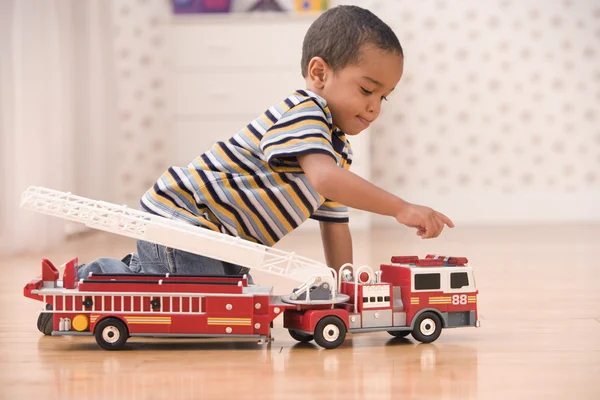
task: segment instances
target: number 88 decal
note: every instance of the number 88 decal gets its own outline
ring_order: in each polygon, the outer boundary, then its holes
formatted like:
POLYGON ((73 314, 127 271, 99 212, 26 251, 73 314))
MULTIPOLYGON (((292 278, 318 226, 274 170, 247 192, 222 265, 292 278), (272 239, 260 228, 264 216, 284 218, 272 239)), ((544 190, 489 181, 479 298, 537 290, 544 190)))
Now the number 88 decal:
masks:
POLYGON ((467 303, 467 295, 465 294, 461 294, 463 295, 453 295, 452 298, 452 304, 455 305, 466 305, 467 303))

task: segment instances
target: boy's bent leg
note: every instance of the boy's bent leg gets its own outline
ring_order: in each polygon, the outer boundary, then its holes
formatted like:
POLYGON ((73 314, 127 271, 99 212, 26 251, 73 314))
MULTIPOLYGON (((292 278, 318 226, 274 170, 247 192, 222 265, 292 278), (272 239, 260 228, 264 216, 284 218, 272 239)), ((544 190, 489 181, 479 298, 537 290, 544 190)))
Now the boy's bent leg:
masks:
POLYGON ((99 258, 81 267, 78 271, 78 279, 84 279, 88 277, 90 273, 97 274, 97 273, 108 274, 129 274, 133 273, 126 264, 121 261, 117 259, 104 257, 106 258, 99 258))
POLYGON ((149 242, 138 240, 137 245, 139 261, 141 268, 140 274, 163 274, 192 275, 225 275, 222 262, 196 254, 149 242))
POLYGON ((196 275, 208 274, 213 275, 224 275, 222 267, 211 262, 207 262, 203 256, 141 240, 137 240, 137 247, 141 274, 165 274, 196 275))
POLYGON ((167 262, 167 265, 171 273, 181 275, 226 275, 226 273, 223 262, 204 256, 168 247, 163 247, 164 252, 164 256, 167 262))
POLYGON ((153 243, 141 240, 137 240, 137 260, 132 260, 132 269, 136 269, 139 274, 166 274, 171 272, 167 267, 164 255, 164 250, 160 249, 165 247, 153 243))
MULTIPOLYGON (((177 249, 139 240, 137 245, 139 261, 142 269, 141 273, 167 273, 181 275, 239 275, 248 274, 250 269, 211 258, 177 249)), ((249 283, 254 283, 249 275, 249 283)), ((135 269, 132 262, 131 269, 135 269)))
POLYGON ((250 284, 254 284, 253 278, 250 274, 250 269, 246 267, 243 267, 238 265, 225 262, 224 261, 225 274, 228 275, 247 275, 249 285, 250 284))

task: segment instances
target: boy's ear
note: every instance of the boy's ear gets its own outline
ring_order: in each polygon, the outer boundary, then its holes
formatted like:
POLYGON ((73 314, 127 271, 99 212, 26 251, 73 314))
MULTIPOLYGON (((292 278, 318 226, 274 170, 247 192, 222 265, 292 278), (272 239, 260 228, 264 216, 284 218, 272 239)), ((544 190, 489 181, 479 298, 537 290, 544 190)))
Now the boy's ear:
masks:
POLYGON ((329 68, 326 62, 320 57, 314 57, 309 61, 308 68, 308 77, 315 87, 321 89, 324 85, 327 72, 329 68))

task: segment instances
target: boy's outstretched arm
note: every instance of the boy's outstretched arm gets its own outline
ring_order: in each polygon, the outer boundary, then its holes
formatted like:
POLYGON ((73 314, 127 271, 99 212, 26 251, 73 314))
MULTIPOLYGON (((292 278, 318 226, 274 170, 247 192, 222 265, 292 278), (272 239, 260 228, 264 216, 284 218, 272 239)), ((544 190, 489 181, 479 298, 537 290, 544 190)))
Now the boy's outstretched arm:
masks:
POLYGON ((452 221, 443 214, 428 207, 418 205, 407 202, 396 196, 382 189, 353 173, 337 166, 333 158, 327 155, 319 153, 313 153, 299 156, 298 160, 306 176, 317 192, 327 199, 336 201, 347 206, 383 215, 392 216, 400 223, 417 229, 417 234, 424 238, 433 238, 438 237, 445 225, 454 227, 452 221))
POLYGON ((337 223, 320 221, 320 225, 321 235, 327 266, 338 271, 343 264, 353 262, 352 243, 351 235, 348 223, 337 223))

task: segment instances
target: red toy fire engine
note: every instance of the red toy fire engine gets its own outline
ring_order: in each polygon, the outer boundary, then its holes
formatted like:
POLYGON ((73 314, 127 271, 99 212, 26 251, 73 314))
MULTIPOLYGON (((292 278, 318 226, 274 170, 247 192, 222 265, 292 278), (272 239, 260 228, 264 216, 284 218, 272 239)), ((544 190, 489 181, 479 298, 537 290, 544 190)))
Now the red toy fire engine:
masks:
POLYGON ((283 313, 283 324, 293 338, 302 342, 314 341, 323 348, 332 349, 343 343, 347 333, 386 331, 398 338, 410 334, 418 341, 428 343, 437 340, 443 328, 479 326, 477 315, 477 292, 472 269, 464 257, 444 257, 429 255, 422 259, 415 256, 394 257, 375 272, 368 265, 356 268, 349 264, 342 266, 339 274, 315 261, 213 232, 153 216, 137 211, 41 188, 30 188, 24 193, 23 205, 45 213, 85 222, 90 226, 147 240, 181 245, 184 249, 267 271, 303 282, 291 294, 278 296, 272 293, 272 287, 249 284, 246 276, 116 275, 92 274, 84 279, 78 279, 78 258, 65 263, 62 279, 58 270, 49 260, 42 260, 42 275, 25 285, 24 296, 44 302, 52 328, 51 335, 93 335, 100 346, 106 350, 122 349, 129 336, 176 337, 233 337, 258 338, 263 343, 271 340, 272 321, 283 313), (240 257, 232 256, 232 249, 250 255, 258 252, 262 255, 240 263, 240 257), (194 240, 180 240, 190 235, 194 240))

